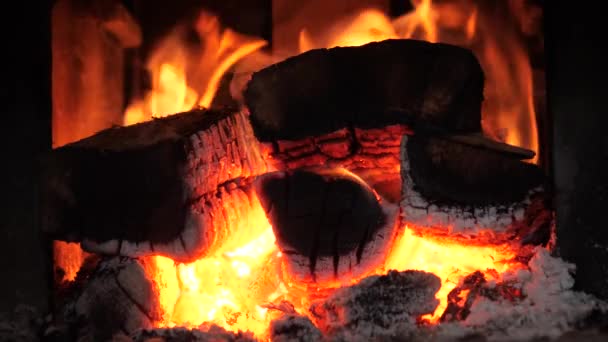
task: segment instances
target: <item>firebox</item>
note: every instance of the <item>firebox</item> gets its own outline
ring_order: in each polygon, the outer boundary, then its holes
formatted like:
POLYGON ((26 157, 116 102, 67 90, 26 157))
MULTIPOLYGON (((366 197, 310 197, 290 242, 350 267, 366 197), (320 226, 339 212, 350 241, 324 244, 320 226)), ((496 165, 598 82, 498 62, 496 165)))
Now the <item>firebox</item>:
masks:
MULTIPOLYGON (((418 0, 306 1, 298 3, 282 0, 222 1, 192 0, 179 2, 123 0, 101 1, 56 0, 33 9, 35 33, 21 43, 44 63, 22 60, 30 68, 15 91, 17 101, 24 96, 24 109, 14 108, 15 128, 34 122, 28 143, 10 150, 15 172, 8 178, 20 181, 6 189, 19 200, 4 207, 15 212, 4 231, 18 261, 7 289, 7 310, 0 336, 9 340, 103 340, 148 341, 217 340, 320 341, 415 340, 531 340, 605 337, 608 306, 608 247, 599 217, 606 200, 606 142, 599 99, 601 62, 592 53, 595 47, 578 39, 591 23, 567 16, 570 7, 539 1, 418 0)), ((23 140, 22 128, 10 133, 23 140)))

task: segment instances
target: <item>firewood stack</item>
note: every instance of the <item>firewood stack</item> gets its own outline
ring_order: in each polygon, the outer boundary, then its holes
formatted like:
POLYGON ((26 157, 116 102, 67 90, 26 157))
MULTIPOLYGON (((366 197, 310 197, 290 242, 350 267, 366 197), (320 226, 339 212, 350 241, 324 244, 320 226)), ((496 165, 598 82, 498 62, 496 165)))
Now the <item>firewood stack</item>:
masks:
POLYGON ((468 243, 547 243, 551 221, 545 178, 538 166, 523 161, 534 153, 484 138, 481 128, 484 75, 475 57, 467 50, 448 45, 406 40, 391 40, 362 46, 315 50, 288 59, 253 74, 244 94, 246 108, 198 110, 127 127, 113 128, 53 151, 44 162, 42 197, 44 230, 56 239, 81 242, 84 249, 97 254, 132 258, 160 254, 184 262, 204 257, 230 241, 231 232, 248 229, 248 222, 265 215, 274 229, 277 246, 283 253, 289 275, 301 282, 320 282, 353 275, 364 275, 367 269, 381 264, 404 227, 436 238, 459 239, 468 243))

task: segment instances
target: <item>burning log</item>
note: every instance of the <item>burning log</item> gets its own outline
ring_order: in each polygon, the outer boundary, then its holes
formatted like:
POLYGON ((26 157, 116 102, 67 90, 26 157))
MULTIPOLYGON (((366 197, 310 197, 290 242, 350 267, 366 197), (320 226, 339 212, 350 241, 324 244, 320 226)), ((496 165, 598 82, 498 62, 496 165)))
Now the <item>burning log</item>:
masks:
POLYGON ((361 275, 372 266, 381 262, 387 254, 398 231, 397 207, 389 205, 383 205, 382 200, 359 178, 343 169, 334 170, 301 170, 271 173, 260 177, 256 182, 256 190, 273 228, 278 246, 286 259, 290 275, 302 281, 328 281, 348 275, 361 275))
MULTIPOLYGON (((223 243, 224 238, 256 214, 257 200, 248 187, 248 179, 266 171, 266 165, 259 152, 248 121, 244 114, 210 110, 185 113, 128 127, 108 129, 88 138, 55 150, 44 160, 42 180, 42 229, 57 239, 83 242, 82 247, 91 252, 132 256, 155 254, 169 255, 177 260, 187 261, 211 252, 223 243)), ((259 216, 264 217, 259 207, 259 216)))
POLYGON ((323 302, 313 304, 310 310, 314 317, 318 326, 330 335, 342 337, 335 340, 376 340, 391 336, 406 336, 414 330, 417 318, 425 314, 433 313, 439 302, 434 296, 441 286, 441 280, 433 274, 420 271, 389 271, 388 275, 378 276, 372 276, 364 279, 356 285, 340 289, 323 302))
POLYGON ((409 228, 440 236, 467 240, 474 239, 476 243, 499 243, 518 240, 524 243, 532 241, 542 244, 548 241, 552 217, 545 189, 546 180, 541 169, 533 164, 523 162, 509 155, 479 146, 475 146, 445 137, 416 135, 403 137, 401 150, 402 196, 401 206, 403 213, 403 219, 409 228))
POLYGON ((477 60, 470 51, 454 46, 411 40, 387 40, 358 47, 347 47, 313 50, 288 59, 253 74, 244 94, 246 104, 251 113, 252 126, 259 141, 294 140, 333 132, 346 127, 377 128, 393 124, 400 124, 463 132, 480 132, 480 110, 483 97, 483 72, 477 60))
POLYGON ((357 174, 389 200, 397 202, 400 196, 399 149, 401 135, 417 130, 437 130, 451 132, 480 132, 480 112, 483 88, 483 73, 475 57, 467 50, 453 46, 410 40, 388 40, 362 46, 315 50, 291 58, 253 74, 244 94, 246 104, 250 111, 252 124, 256 137, 265 145, 265 151, 274 167, 279 170, 291 170, 301 167, 324 165, 345 168, 357 174))

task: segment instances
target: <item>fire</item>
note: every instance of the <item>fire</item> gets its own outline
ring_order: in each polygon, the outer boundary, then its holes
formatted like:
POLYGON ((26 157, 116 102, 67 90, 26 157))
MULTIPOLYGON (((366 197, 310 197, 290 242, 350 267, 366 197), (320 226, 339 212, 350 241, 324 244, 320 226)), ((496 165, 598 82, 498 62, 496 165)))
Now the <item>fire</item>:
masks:
POLYGON ((69 282, 74 281, 84 261, 88 254, 82 250, 79 243, 71 243, 60 241, 53 241, 53 256, 54 266, 56 270, 61 270, 60 279, 57 279, 61 282, 69 282))
POLYGON ((248 37, 232 30, 222 28, 217 17, 206 12, 202 12, 193 27, 179 27, 164 39, 153 52, 147 63, 147 69, 150 73, 152 82, 151 89, 144 98, 134 100, 126 110, 124 116, 124 124, 129 125, 148 120, 154 117, 161 117, 189 110, 195 107, 210 107, 218 89, 222 78, 230 68, 244 57, 260 49, 267 43, 263 40, 248 37), (193 46, 186 42, 185 33, 187 29, 194 29, 201 42, 201 46, 193 46))
POLYGON ((199 259, 191 263, 176 263, 169 258, 161 256, 153 256, 151 265, 147 265, 148 276, 156 284, 163 321, 155 323, 161 327, 170 327, 174 326, 197 327, 204 323, 213 323, 233 331, 251 331, 258 335, 262 335, 268 327, 269 317, 263 305, 275 300, 282 292, 277 268, 280 254, 275 244, 275 238, 271 227, 258 202, 260 215, 250 215, 249 227, 245 227, 231 236, 229 243, 213 254, 199 259))
MULTIPOLYGON (((478 58, 486 76, 485 98, 482 116, 482 125, 486 135, 503 142, 532 150, 538 154, 538 141, 535 110, 533 99, 533 87, 532 72, 528 54, 516 29, 518 25, 514 20, 518 17, 525 16, 524 9, 515 1, 497 3, 509 7, 498 11, 494 8, 481 7, 469 1, 451 2, 434 2, 430 0, 418 0, 413 2, 415 10, 392 21, 377 9, 367 9, 336 23, 322 34, 315 37, 311 36, 305 28, 301 29, 299 39, 300 53, 315 48, 326 48, 338 46, 356 46, 376 41, 395 38, 408 38, 459 45, 471 49, 478 58), (510 11, 511 17, 503 15, 505 11, 510 11)), ((531 162, 539 161, 536 156, 531 162)))
POLYGON ((435 296, 440 302, 433 315, 425 317, 436 323, 447 306, 447 296, 459 283, 464 277, 476 271, 494 271, 486 273, 490 279, 497 272, 501 274, 518 266, 518 264, 512 261, 516 255, 515 251, 509 245, 491 246, 485 246, 465 245, 460 242, 440 241, 427 237, 415 235, 407 226, 403 235, 392 250, 386 263, 385 269, 408 270, 420 270, 432 273, 441 278, 442 286, 435 296))
MULTIPOLYGON (((259 217, 249 221, 249 227, 231 236, 229 244, 210 255, 188 264, 178 263, 162 255, 148 258, 145 265, 149 277, 157 286, 162 319, 155 324, 160 327, 184 326, 195 327, 205 323, 214 323, 230 331, 247 330, 259 336, 264 336, 274 312, 266 304, 284 300, 289 300, 300 314, 308 314, 309 303, 331 293, 332 284, 325 284, 304 290, 296 284, 284 282, 281 254, 276 246, 272 228, 264 216, 259 217)), ((460 5, 435 3, 431 0, 418 0, 414 11, 394 21, 378 10, 366 10, 329 28, 326 35, 313 37, 304 29, 300 32, 299 47, 301 52, 315 48, 339 46, 355 46, 391 38, 415 38, 438 42, 456 43, 472 49, 479 58, 487 77, 483 123, 486 134, 508 143, 538 151, 531 70, 526 52, 516 35, 508 30, 497 33, 490 14, 466 1, 460 5), (455 30, 461 33, 450 36, 455 30)), ((217 17, 203 12, 193 26, 202 43, 202 49, 194 49, 184 42, 182 29, 176 30, 161 42, 148 61, 147 68, 151 75, 151 89, 143 99, 134 100, 124 113, 124 124, 131 124, 191 109, 197 106, 210 107, 222 77, 237 62, 265 45, 264 41, 243 36, 229 29, 222 29, 217 17)), ((383 266, 369 271, 367 275, 383 274, 392 269, 401 270, 415 269, 430 272, 441 278, 443 284, 437 295, 441 305, 427 319, 436 323, 447 306, 447 295, 468 274, 481 269, 489 278, 519 267, 512 261, 517 253, 509 246, 471 246, 416 235, 406 227, 383 266)), ((55 242, 55 264, 65 270, 64 280, 73 281, 84 257, 79 245, 55 242)), ((354 283, 360 279, 349 279, 346 283, 354 283)))

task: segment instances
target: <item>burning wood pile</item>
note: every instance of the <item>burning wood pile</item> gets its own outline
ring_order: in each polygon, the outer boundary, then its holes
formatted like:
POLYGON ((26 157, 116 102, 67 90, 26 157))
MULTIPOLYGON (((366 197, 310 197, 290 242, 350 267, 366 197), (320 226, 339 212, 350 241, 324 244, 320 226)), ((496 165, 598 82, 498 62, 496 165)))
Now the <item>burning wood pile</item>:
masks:
POLYGON ((137 340, 308 340, 363 340, 383 338, 452 338, 481 334, 489 338, 509 334, 516 337, 556 336, 604 306, 592 297, 572 291, 571 266, 550 256, 553 219, 547 182, 540 167, 522 160, 535 156, 532 152, 483 137, 481 127, 484 75, 473 53, 455 46, 410 40, 388 40, 357 47, 312 50, 254 73, 244 92, 244 108, 197 110, 131 126, 110 129, 53 151, 45 161, 42 193, 44 231, 60 241, 78 242, 89 255, 75 279, 59 293, 61 313, 70 335, 96 340, 121 335, 137 340))

